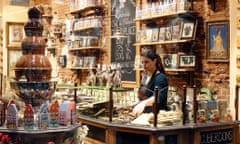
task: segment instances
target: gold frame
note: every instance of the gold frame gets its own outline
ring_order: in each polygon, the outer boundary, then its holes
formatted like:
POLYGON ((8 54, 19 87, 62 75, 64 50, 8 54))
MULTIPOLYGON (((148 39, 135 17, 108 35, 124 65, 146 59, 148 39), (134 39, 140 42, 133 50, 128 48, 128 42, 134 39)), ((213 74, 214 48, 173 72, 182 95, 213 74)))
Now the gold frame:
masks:
POLYGON ((24 23, 22 22, 7 22, 6 27, 6 31, 7 37, 6 35, 7 41, 6 39, 7 44, 6 44, 8 48, 21 48, 21 43, 22 41, 25 36, 24 29, 24 23))
POLYGON ((12 49, 8 49, 8 60, 7 58, 8 62, 7 60, 8 64, 8 71, 7 69, 8 74, 7 72, 9 78, 15 77, 15 70, 14 72, 15 65, 17 61, 22 55, 22 51, 19 49, 16 48, 12 49))
MULTIPOLYGON (((229 21, 227 20, 217 20, 215 21, 210 21, 206 22, 206 36, 207 34, 206 41, 206 56, 208 61, 211 62, 229 62, 229 53, 230 45, 229 25, 229 21), (221 44, 220 46, 216 44, 216 47, 214 40, 218 34, 221 38, 221 44), (224 51, 223 52, 218 50, 220 49, 219 47, 221 46, 221 50, 223 47, 224 51), (219 51, 216 51, 217 50, 219 51)), ((218 37, 217 37, 218 39, 220 38, 218 37)))

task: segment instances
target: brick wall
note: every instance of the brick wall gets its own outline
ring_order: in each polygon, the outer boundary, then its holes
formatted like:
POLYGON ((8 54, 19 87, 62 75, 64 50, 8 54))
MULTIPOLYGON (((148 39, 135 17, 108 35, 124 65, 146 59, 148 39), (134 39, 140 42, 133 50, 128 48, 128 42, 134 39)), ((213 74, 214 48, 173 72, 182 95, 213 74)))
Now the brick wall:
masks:
POLYGON ((194 77, 195 84, 200 87, 206 87, 210 88, 213 92, 215 92, 218 97, 218 100, 223 99, 229 100, 230 91, 229 86, 229 62, 208 62, 206 58, 206 25, 205 25, 207 21, 226 19, 230 20, 229 19, 229 1, 227 0, 216 0, 216 9, 215 11, 211 10, 209 5, 207 4, 207 0, 194 0, 194 10, 198 11, 199 13, 198 14, 200 18, 198 26, 197 35, 196 53, 198 60, 197 70, 196 71, 194 77))
MULTIPOLYGON (((229 62, 208 62, 206 58, 206 33, 205 31, 206 27, 205 25, 207 21, 223 19, 229 19, 229 0, 216 0, 216 7, 215 11, 211 10, 211 6, 207 4, 207 0, 194 0, 194 11, 198 11, 198 27, 196 37, 196 46, 194 47, 194 51, 197 57, 197 69, 193 76, 193 80, 197 87, 206 87, 210 88, 214 92, 215 92, 219 99, 224 99, 228 100, 230 95, 229 86, 229 62)), ((179 87, 189 84, 189 78, 184 74, 180 75, 169 75, 169 81, 170 85, 175 85, 179 87)), ((66 11, 69 11, 69 5, 53 5, 53 10, 58 12, 59 16, 63 18, 66 11)), ((60 76, 65 76, 73 73, 67 70, 63 69, 60 72, 60 76)), ((108 53, 105 53, 102 60, 107 64, 108 53)), ((106 27, 110 27, 108 23, 106 23, 106 27)), ((105 35, 109 35, 108 29, 105 35)))
MULTIPOLYGON (((77 82, 85 82, 88 72, 87 70, 81 70, 81 71, 66 69, 66 67, 60 67, 59 65, 59 78, 61 78, 64 82, 68 82, 69 80, 77 82)), ((68 0, 69 3, 67 4, 51 4, 52 10, 53 8, 53 13, 56 13, 58 18, 62 20, 63 22, 66 17, 66 14, 70 12, 70 5, 69 5, 71 0, 68 0)), ((108 52, 109 52, 108 48, 110 43, 109 44, 109 39, 106 39, 106 43, 103 47, 103 48, 98 55, 102 55, 98 58, 98 63, 105 63, 105 64, 109 63, 109 56, 108 52)), ((106 38, 110 35, 110 30, 108 30, 108 26, 109 28, 110 26, 108 21, 110 21, 110 16, 106 15, 105 14, 105 19, 104 26, 102 30, 105 35, 105 39, 106 38)), ((60 55, 64 46, 65 45, 61 45, 56 54, 56 56, 60 55)), ((70 62, 73 55, 70 52, 69 54, 70 58, 69 56, 68 62, 70 62)), ((110 12, 105 12, 106 14, 110 12)), ((90 55, 89 53, 88 55, 90 55)))

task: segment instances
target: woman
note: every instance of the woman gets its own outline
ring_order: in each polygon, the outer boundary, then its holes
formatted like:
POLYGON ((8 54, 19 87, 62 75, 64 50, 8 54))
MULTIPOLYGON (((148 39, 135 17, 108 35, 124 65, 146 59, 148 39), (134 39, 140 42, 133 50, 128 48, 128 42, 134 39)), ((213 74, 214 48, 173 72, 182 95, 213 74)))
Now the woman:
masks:
POLYGON ((138 90, 139 100, 140 100, 138 104, 134 106, 133 110, 133 114, 137 116, 144 112, 152 112, 152 106, 154 102, 155 98, 154 97, 154 91, 155 87, 158 87, 158 92, 159 90, 158 97, 158 104, 159 102, 158 108, 165 111, 167 103, 168 83, 167 77, 166 77, 164 68, 161 61, 160 57, 156 52, 156 48, 154 47, 146 47, 142 49, 141 58, 142 63, 144 71, 144 73, 139 91, 138 90))

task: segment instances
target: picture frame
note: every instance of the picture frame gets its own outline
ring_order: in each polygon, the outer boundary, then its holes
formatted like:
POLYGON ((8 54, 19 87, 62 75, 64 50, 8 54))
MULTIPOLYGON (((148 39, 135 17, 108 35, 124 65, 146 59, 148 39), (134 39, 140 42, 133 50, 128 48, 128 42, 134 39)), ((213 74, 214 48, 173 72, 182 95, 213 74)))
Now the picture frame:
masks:
POLYGON ((175 24, 177 25, 172 25, 172 40, 179 40, 181 35, 181 24, 175 24))
POLYGON ((236 26, 239 30, 240 28, 240 16, 237 16, 236 19, 236 26))
POLYGON ((164 39, 167 41, 171 41, 172 39, 172 27, 171 26, 167 26, 166 28, 165 26, 165 33, 164 33, 165 35, 164 39))
POLYGON ((145 42, 152 42, 152 28, 147 28, 146 31, 146 38, 145 42))
POLYGON ((237 69, 238 68, 240 68, 240 55, 238 53, 236 60, 237 69))
POLYGON ((237 0, 237 8, 240 9, 240 0, 237 0))
POLYGON ((190 20, 192 21, 185 20, 184 22, 183 20, 181 34, 181 39, 189 39, 193 40, 195 39, 197 24, 197 20, 190 20))
POLYGON ((12 5, 18 6, 22 6, 26 7, 30 5, 30 0, 9 0, 9 4, 12 5))
POLYGON ((159 29, 159 33, 158 40, 161 41, 165 41, 165 27, 160 27, 159 29))
POLYGON ((141 38, 140 42, 146 42, 147 40, 146 29, 142 29, 141 32, 141 38))
POLYGON ((157 28, 153 28, 152 31, 152 42, 154 42, 158 41, 158 37, 159 33, 158 35, 159 29, 157 28))
POLYGON ((237 35, 237 47, 239 50, 240 46, 240 35, 237 35))
POLYGON ((7 42, 7 47, 10 48, 19 48, 21 47, 21 43, 23 39, 25 36, 24 27, 24 23, 22 22, 7 22, 6 26, 7 42))
POLYGON ((142 31, 140 29, 136 34, 136 43, 140 43, 141 41, 141 35, 142 31))
POLYGON ((196 65, 196 56, 194 55, 179 55, 179 67, 195 67, 196 65))
POLYGON ((217 62, 228 62, 229 60, 229 45, 230 47, 229 40, 229 21, 227 20, 219 20, 217 21, 210 21, 206 22, 206 57, 208 61, 217 62))
POLYGON ((176 54, 163 54, 162 57, 162 61, 165 68, 174 69, 176 69, 178 66, 178 55, 176 54))
POLYGON ((14 72, 15 65, 17 61, 22 55, 22 51, 20 49, 16 48, 12 49, 9 49, 8 52, 8 57, 7 61, 8 65, 7 73, 9 78, 11 78, 15 77, 15 70, 14 72))
POLYGON ((66 55, 60 55, 58 58, 58 64, 63 67, 66 67, 67 61, 66 55))

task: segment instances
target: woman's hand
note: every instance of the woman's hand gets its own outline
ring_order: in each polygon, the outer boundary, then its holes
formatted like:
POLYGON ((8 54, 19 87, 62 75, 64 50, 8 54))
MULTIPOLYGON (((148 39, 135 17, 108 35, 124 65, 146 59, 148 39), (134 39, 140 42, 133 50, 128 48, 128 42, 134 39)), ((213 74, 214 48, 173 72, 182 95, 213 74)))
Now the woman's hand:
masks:
POLYGON ((142 101, 140 102, 133 108, 133 112, 132 112, 134 116, 139 116, 143 111, 145 107, 145 103, 146 102, 142 101))

